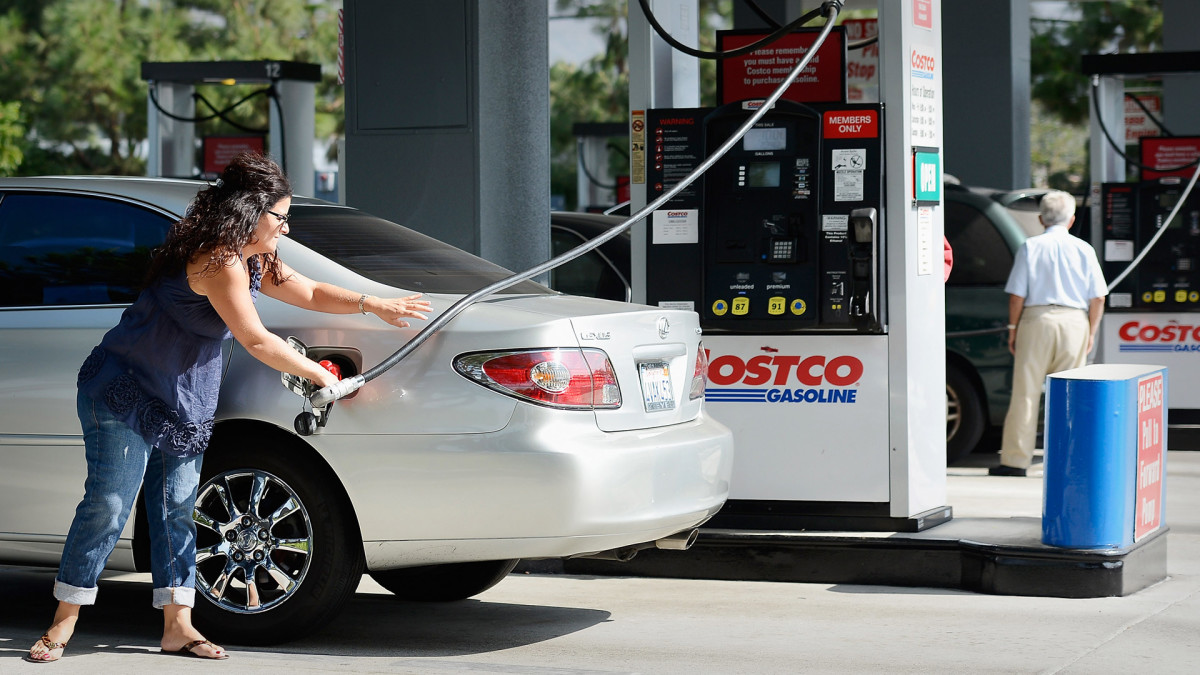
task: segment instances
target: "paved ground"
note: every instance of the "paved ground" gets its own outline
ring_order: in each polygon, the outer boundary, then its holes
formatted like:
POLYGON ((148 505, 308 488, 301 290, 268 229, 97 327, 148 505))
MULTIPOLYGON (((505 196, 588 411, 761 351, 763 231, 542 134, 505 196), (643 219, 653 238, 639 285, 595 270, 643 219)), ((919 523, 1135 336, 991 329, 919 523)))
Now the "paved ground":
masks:
MULTIPOLYGON (((53 572, 0 566, 0 673, 118 673, 199 672, 510 673, 545 675, 556 673, 1192 673, 1200 671, 1200 452, 1171 452, 1168 467, 1169 579, 1129 597, 1080 600, 982 595, 959 591, 869 586, 532 575, 514 575, 477 599, 442 606, 398 603, 367 579, 339 622, 309 639, 269 649, 229 646, 234 658, 218 664, 156 654, 159 614, 148 606, 150 591, 146 575, 121 575, 102 582, 99 605, 87 611, 65 659, 54 666, 27 664, 18 658, 40 633, 53 608, 47 596, 53 572)), ((949 469, 949 500, 958 518, 1040 517, 1042 478, 996 478, 984 476, 987 457, 973 465, 949 469)))

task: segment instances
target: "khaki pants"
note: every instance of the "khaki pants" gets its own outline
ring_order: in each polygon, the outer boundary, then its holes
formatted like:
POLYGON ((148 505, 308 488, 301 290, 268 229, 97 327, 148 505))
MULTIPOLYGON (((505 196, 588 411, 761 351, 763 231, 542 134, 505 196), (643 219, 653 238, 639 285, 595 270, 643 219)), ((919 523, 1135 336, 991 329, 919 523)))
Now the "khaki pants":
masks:
POLYGON ((1004 424, 1001 449, 1001 464, 1018 468, 1028 468, 1032 462, 1036 436, 1039 405, 1046 375, 1083 366, 1086 362, 1089 325, 1087 311, 1059 306, 1031 306, 1023 310, 1016 336, 1012 398, 1004 424))

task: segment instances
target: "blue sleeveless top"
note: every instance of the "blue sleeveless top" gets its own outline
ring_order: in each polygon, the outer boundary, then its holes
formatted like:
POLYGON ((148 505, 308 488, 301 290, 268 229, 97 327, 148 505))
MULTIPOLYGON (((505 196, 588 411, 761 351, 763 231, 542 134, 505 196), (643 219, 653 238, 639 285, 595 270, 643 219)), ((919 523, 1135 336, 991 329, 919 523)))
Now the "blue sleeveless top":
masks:
MULTIPOLYGON (((184 270, 177 275, 158 279, 124 311, 117 326, 107 332, 82 365, 77 379, 80 391, 108 409, 153 446, 170 455, 184 457, 198 455, 206 449, 212 433, 222 372, 221 344, 232 335, 207 298, 190 290, 184 270)), ((247 260, 252 300, 256 300, 262 277, 261 263, 256 255, 247 260)))

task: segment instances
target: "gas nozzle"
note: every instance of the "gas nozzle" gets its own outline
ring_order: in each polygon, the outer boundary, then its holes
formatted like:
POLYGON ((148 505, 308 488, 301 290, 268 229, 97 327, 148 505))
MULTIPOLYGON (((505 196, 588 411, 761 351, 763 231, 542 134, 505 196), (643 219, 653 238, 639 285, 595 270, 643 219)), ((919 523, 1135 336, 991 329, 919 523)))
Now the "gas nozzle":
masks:
POLYGON ((850 217, 856 243, 861 244, 869 244, 873 242, 874 232, 876 226, 877 214, 877 210, 871 206, 867 208, 861 208, 852 210, 850 217))
POLYGON ((874 207, 853 209, 850 215, 850 224, 853 234, 853 242, 850 247, 850 260, 853 289, 849 304, 849 314, 857 325, 869 327, 877 321, 876 295, 877 289, 875 274, 876 236, 878 213, 874 207))
POLYGON ((314 408, 321 408, 356 391, 364 385, 366 381, 362 375, 355 376, 341 380, 335 384, 315 391, 308 399, 314 408))

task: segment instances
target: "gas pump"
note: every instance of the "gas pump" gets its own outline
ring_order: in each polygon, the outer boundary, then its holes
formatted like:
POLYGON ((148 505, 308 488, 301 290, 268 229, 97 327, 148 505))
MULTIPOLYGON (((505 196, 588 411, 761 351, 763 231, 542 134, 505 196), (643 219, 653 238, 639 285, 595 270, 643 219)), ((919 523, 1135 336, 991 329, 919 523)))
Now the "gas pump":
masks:
POLYGON ((1168 223, 1167 217, 1183 198, 1185 181, 1176 175, 1143 182, 1139 187, 1135 235, 1136 247, 1140 250, 1144 249, 1158 229, 1167 228, 1158 242, 1149 252, 1135 273, 1132 285, 1133 306, 1140 311, 1171 311, 1200 312, 1200 192, 1193 191, 1185 200, 1177 216, 1168 223))
MULTIPOLYGON (((1106 183, 1101 186, 1103 264, 1107 279, 1114 279, 1133 262, 1135 253, 1145 252, 1138 264, 1111 289, 1102 331, 1101 362, 1167 364, 1175 376, 1192 382, 1187 373, 1200 374, 1195 362, 1200 346, 1200 190, 1186 194, 1186 181, 1175 175, 1134 183, 1106 183)), ((1170 424, 1194 424, 1200 420, 1200 398, 1191 386, 1172 387, 1169 420, 1170 424)))
MULTIPOLYGON (((945 503, 945 436, 944 305, 940 260, 934 265, 934 243, 941 241, 940 170, 940 2, 880 2, 881 102, 847 103, 844 71, 827 78, 841 88, 840 100, 780 99, 734 147, 689 188, 677 194, 634 231, 634 261, 644 260, 644 270, 634 270, 634 295, 652 305, 697 311, 710 363, 706 410, 734 431, 736 448, 729 503, 709 524, 716 528, 779 529, 922 530, 949 519, 953 511, 945 503)), ((712 108, 633 106, 634 207, 657 198, 695 168, 762 104, 752 98, 712 108), (644 180, 637 181, 640 139, 644 139, 644 180)), ((805 46, 791 45, 755 62, 756 70, 788 53, 805 53, 805 46)), ((845 68, 844 43, 842 57, 820 60, 845 68)))
POLYGON ((1143 58, 1113 59, 1113 55, 1088 55, 1083 58, 1084 73, 1092 76, 1092 173, 1094 180, 1092 221, 1102 225, 1092 230, 1092 238, 1111 287, 1101 325, 1096 361, 1100 363, 1127 363, 1165 366, 1170 369, 1168 425, 1190 427, 1200 423, 1200 391, 1190 384, 1200 375, 1200 190, 1194 189, 1200 158, 1200 137, 1179 134, 1195 130, 1173 129, 1178 135, 1140 138, 1138 156, 1127 156, 1114 140, 1125 137, 1124 115, 1114 114, 1124 98, 1125 77, 1145 79, 1175 73, 1195 73, 1195 63, 1169 54, 1156 54, 1154 61, 1143 58), (1126 180, 1126 163, 1137 167, 1140 180, 1126 180))
MULTIPOLYGON (((888 395, 885 293, 882 107, 877 104, 805 104, 782 101, 702 178, 695 190, 682 193, 653 215, 647 245, 647 303, 667 307, 691 307, 700 314, 710 359, 707 403, 713 415, 735 430, 739 444, 730 504, 715 521, 741 525, 782 520, 811 526, 822 516, 866 515, 860 505, 888 500, 888 395), (797 433, 807 437, 803 448, 795 444, 797 433), (812 501, 822 513, 811 513, 812 501)), ((736 102, 714 109, 664 109, 647 111, 647 129, 654 142, 655 162, 647 171, 651 191, 659 191, 722 142, 746 119, 755 102, 736 102)))
MULTIPOLYGON (((880 124, 881 110, 878 105, 806 105, 782 101, 703 177, 697 190, 679 195, 655 215, 648 244, 647 302, 667 306, 694 298, 706 332, 790 334, 833 329, 858 333, 882 333, 885 322, 880 301, 882 233, 878 232, 883 193, 880 124), (695 220, 695 242, 688 240, 691 220, 695 220)), ((648 173, 652 189, 659 192, 678 171, 690 170, 693 161, 724 141, 748 114, 743 103, 734 103, 715 109, 671 109, 650 111, 647 125, 654 140, 656 159, 648 173)))

